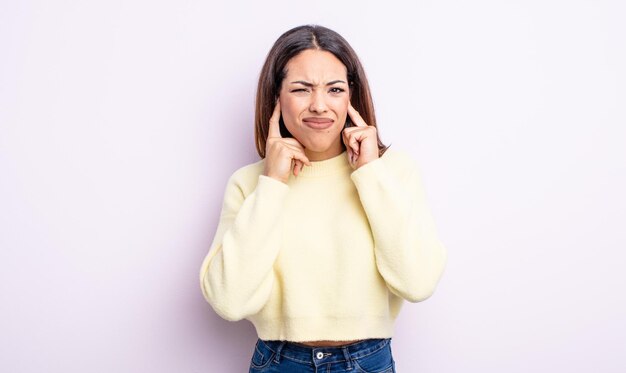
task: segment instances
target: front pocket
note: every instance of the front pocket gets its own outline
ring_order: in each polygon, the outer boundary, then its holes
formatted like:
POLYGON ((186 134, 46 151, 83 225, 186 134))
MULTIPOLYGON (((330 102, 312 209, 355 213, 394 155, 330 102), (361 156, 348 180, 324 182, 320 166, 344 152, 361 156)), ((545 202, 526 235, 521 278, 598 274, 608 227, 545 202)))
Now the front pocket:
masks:
POLYGON ((251 368, 258 369, 262 369, 268 366, 271 362, 274 357, 275 353, 265 345, 262 341, 258 340, 255 346, 254 352, 250 364, 251 368))
POLYGON ((390 344, 388 342, 385 346, 370 354, 353 360, 358 372, 361 373, 394 373, 394 362, 392 357, 390 344))

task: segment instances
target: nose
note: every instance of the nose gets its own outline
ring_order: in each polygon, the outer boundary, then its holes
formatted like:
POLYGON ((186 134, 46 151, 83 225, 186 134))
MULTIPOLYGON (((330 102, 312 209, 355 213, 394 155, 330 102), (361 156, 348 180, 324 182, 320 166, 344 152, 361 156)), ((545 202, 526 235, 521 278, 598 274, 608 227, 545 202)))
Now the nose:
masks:
POLYGON ((311 112, 322 113, 327 111, 327 106, 325 100, 324 93, 322 90, 318 90, 311 95, 311 100, 309 109, 311 112))

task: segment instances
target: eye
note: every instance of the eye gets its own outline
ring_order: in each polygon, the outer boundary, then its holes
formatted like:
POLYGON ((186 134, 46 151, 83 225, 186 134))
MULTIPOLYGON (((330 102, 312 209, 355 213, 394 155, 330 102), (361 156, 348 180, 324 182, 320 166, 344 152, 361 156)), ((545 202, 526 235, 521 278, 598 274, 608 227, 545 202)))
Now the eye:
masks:
POLYGON ((305 92, 308 90, 304 88, 299 88, 301 89, 295 89, 290 92, 305 92))
POLYGON ((344 89, 337 87, 332 87, 330 91, 334 93, 340 93, 345 91, 344 89))

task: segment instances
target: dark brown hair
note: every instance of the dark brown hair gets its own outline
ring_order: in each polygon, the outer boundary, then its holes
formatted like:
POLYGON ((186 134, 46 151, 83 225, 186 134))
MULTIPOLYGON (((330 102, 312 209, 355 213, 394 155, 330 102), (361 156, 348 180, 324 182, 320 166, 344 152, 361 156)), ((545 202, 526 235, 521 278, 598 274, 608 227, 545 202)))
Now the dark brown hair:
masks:
MULTIPOLYGON (((282 82, 286 74, 285 67, 290 59, 305 50, 311 49, 327 51, 333 54, 346 66, 348 82, 350 88, 352 105, 368 125, 376 127, 376 120, 373 102, 365 72, 355 52, 345 39, 334 31, 319 25, 303 25, 284 32, 276 41, 267 56, 260 74, 256 95, 255 124, 255 139, 257 151, 261 158, 265 158, 265 151, 269 128, 269 120, 273 112, 281 88, 282 82)), ((380 157, 390 147, 383 144, 378 134, 377 136, 380 157)), ((345 145, 342 140, 341 145, 345 150, 345 145)))

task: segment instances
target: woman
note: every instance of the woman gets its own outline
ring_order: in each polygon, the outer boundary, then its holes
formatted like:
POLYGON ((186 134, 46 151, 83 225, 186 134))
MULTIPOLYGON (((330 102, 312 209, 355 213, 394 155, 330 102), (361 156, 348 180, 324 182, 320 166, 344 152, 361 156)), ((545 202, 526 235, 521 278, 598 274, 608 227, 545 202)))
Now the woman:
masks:
POLYGON ((406 152, 389 150, 378 137, 373 105, 366 76, 357 56, 348 43, 336 32, 321 26, 307 25, 294 28, 281 35, 268 54, 259 79, 255 119, 257 150, 262 160, 237 169, 228 180, 219 223, 212 245, 202 264, 200 278, 203 295, 219 316, 231 321, 247 319, 254 324, 258 337, 250 365, 250 372, 396 372, 390 346, 394 323, 404 300, 419 302, 429 297, 435 289, 447 261, 446 249, 438 238, 433 219, 426 203, 417 165, 406 152))

